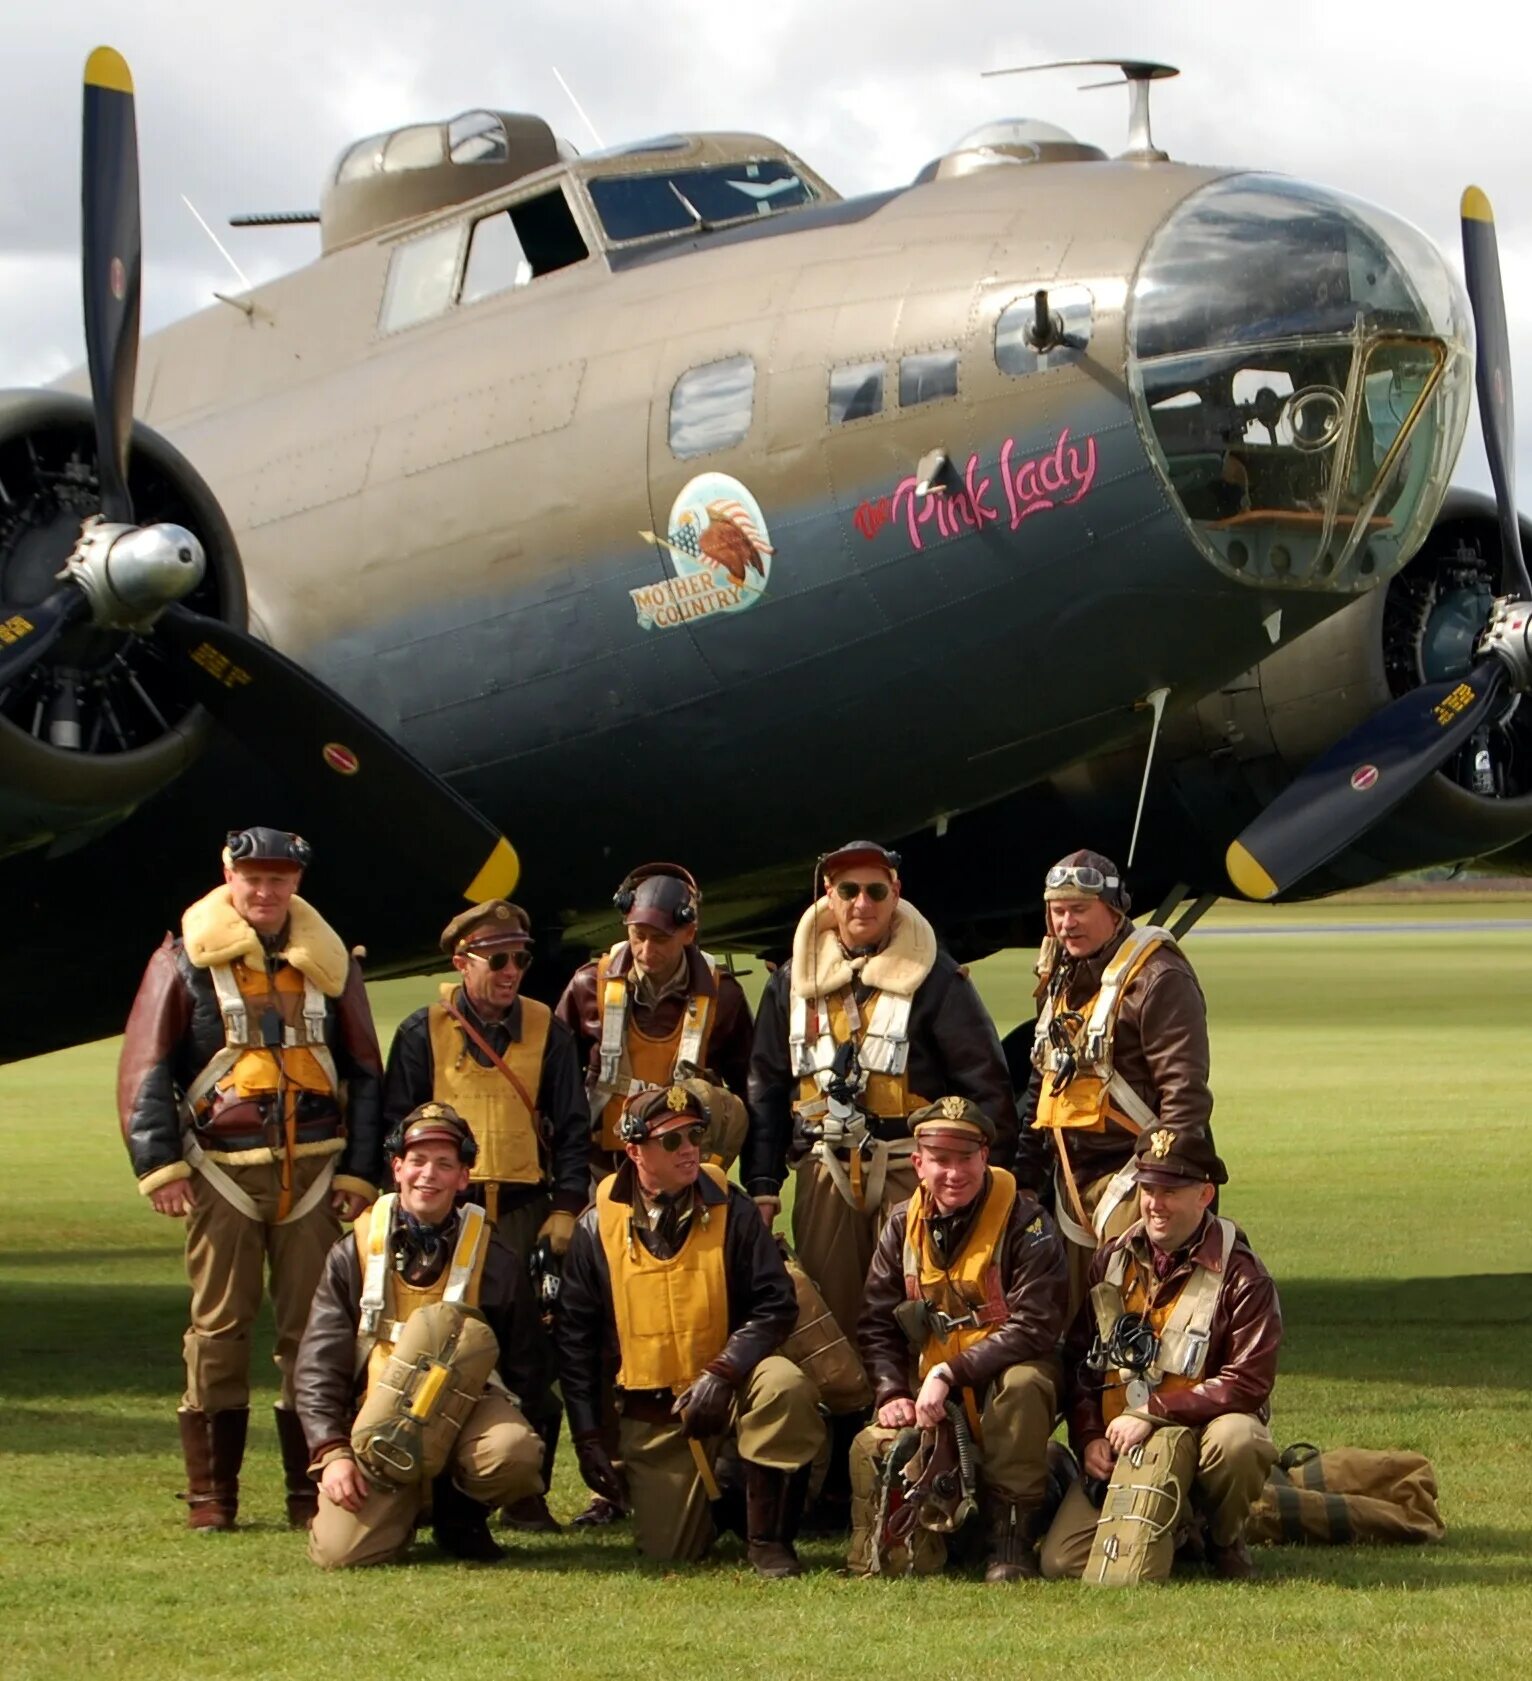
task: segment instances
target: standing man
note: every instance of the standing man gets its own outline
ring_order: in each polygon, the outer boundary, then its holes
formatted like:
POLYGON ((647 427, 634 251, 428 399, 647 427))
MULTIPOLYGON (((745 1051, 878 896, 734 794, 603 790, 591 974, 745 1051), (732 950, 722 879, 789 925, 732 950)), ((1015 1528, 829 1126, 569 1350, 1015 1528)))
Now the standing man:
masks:
POLYGON ((1170 932, 1153 925, 1136 927, 1129 917, 1131 899, 1117 866, 1098 853, 1078 849, 1047 871, 1044 895, 1049 930, 1038 964, 1040 1005, 1032 1052, 1033 1072, 1022 1105, 1024 1152, 1029 1158, 1051 1141, 1056 1217, 1070 1246, 1073 1312, 1083 1298, 1085 1273, 1096 1246, 1124 1232, 1137 1219, 1134 1143, 1146 1130, 1164 1127, 1212 1133, 1206 1004, 1195 974, 1170 932))
POLYGON ((554 1013, 575 1036, 586 1077, 592 1128, 592 1151, 598 1174, 613 1170, 624 1158, 619 1129, 624 1103, 636 1090, 674 1082, 682 1065, 709 1072, 707 1083, 722 1091, 708 1105, 715 1110, 707 1154, 725 1168, 733 1161, 742 1140, 752 1028, 749 1006, 737 981, 697 946, 701 892, 690 873, 677 864, 649 863, 632 870, 612 899, 625 921, 626 938, 574 974, 554 1013))
POLYGON ((674 1085, 639 1093, 628 1101, 620 1131, 626 1160, 597 1190, 595 1205, 582 1216, 568 1254, 556 1326, 561 1380, 583 1476, 590 1487, 617 1506, 631 1503, 637 1545, 651 1559, 698 1560, 713 1540, 713 1462, 732 1433, 745 1471, 748 1558, 760 1576, 783 1577, 802 1573, 792 1545, 813 1460, 824 1440, 815 1384, 798 1366, 776 1352, 797 1321, 796 1297, 779 1252, 749 1198, 700 1156, 708 1127, 696 1093, 674 1085), (601 1395, 606 1369, 616 1363, 621 1473, 602 1438, 601 1395))
POLYGON ((768 1224, 779 1214, 790 1146, 798 1168, 792 1235, 801 1265, 818 1285, 845 1336, 854 1340, 875 1240, 890 1210, 911 1196, 915 1184, 909 1116, 945 1093, 968 1098, 991 1119, 996 1164, 1009 1167, 1016 1140, 1015 1100, 995 1027, 971 983, 950 956, 940 951, 930 924, 901 894, 897 855, 873 841, 855 841, 825 856, 818 866, 825 893, 804 914, 795 933, 791 962, 774 973, 760 1005, 750 1065, 750 1130, 742 1160, 742 1178, 768 1224))
MULTIPOLYGON (((980 1509, 989 1537, 987 1583, 1036 1578, 1048 1443, 1054 1425, 1059 1378, 1056 1350, 1067 1323, 1068 1275, 1063 1243, 1036 1198, 1005 1170, 988 1165, 994 1128, 989 1116, 964 1097, 948 1096, 911 1116, 917 1189, 907 1205, 895 1211, 882 1231, 867 1282, 858 1340, 875 1393, 876 1422, 861 1433, 852 1449, 853 1525, 850 1567, 857 1574, 870 1572, 879 1537, 876 1486, 881 1462, 902 1429, 933 1430, 943 1425, 949 1401, 961 1405, 977 1449, 980 1509)), ((944 1550, 936 1537, 925 1558, 938 1567, 944 1550)))
POLYGON ((118 1113, 139 1188, 159 1215, 187 1219, 186 1262, 191 1288, 190 1326, 184 1340, 186 1387, 178 1415, 187 1479, 188 1525, 201 1531, 233 1528, 249 1417, 249 1342, 269 1264, 281 1387, 275 1418, 286 1478, 288 1522, 299 1528, 312 1521, 316 1500, 302 1429, 293 1408, 293 1365, 313 1294, 341 1219, 353 1219, 373 1198, 382 1175, 380 1107, 381 1058, 359 967, 337 934, 296 891, 312 851, 302 838, 267 827, 230 832, 223 853, 224 884, 185 910, 180 938, 169 935, 148 964, 127 1024, 118 1070, 118 1113))
POLYGON ((1178 1535, 1192 1511, 1206 1521, 1209 1561, 1219 1577, 1243 1580, 1253 1573, 1244 1535, 1246 1518, 1277 1455, 1268 1424, 1283 1326, 1274 1282, 1236 1226, 1211 1212, 1216 1187, 1228 1179, 1206 1128, 1162 1128, 1142 1133, 1135 1148, 1140 1221, 1096 1253, 1089 1268, 1090 1299, 1075 1318, 1064 1357, 1075 1389, 1068 1413, 1072 1442, 1097 1501, 1080 1482, 1072 1485, 1043 1543, 1042 1568, 1047 1577, 1078 1576, 1101 1586, 1167 1579, 1178 1535))
POLYGON ((528 1281, 518 1259, 499 1241, 479 1205, 458 1206, 468 1188, 477 1148, 469 1127, 448 1105, 430 1102, 408 1115, 387 1142, 396 1193, 380 1199, 331 1250, 298 1355, 295 1383, 298 1409, 320 1476, 320 1502, 308 1543, 310 1559, 327 1570, 388 1562, 403 1556, 424 1499, 429 1495, 436 1541, 452 1557, 491 1563, 504 1555, 486 1527, 489 1509, 536 1493, 541 1481, 542 1447, 514 1398, 536 1395, 546 1378, 529 1333, 536 1322, 528 1281), (494 1341, 469 1373, 454 1321, 432 1351, 452 1368, 452 1379, 427 1403, 425 1383, 410 1394, 391 1387, 390 1357, 419 1314, 438 1303, 462 1307, 488 1328, 494 1341), (404 1475, 368 1475, 353 1444, 359 1401, 373 1424, 406 1428, 410 1447, 442 1425, 441 1420, 410 1431, 409 1409, 438 1414, 457 1404, 466 1411, 433 1481, 422 1484, 397 1450, 388 1457, 404 1475))
MULTIPOLYGON (((390 1049, 383 1098, 384 1119, 391 1128, 427 1100, 449 1105, 471 1126, 477 1143, 469 1195, 484 1208, 495 1231, 524 1269, 540 1242, 561 1258, 588 1193, 588 1114, 572 1037, 547 1006, 520 993, 532 956, 530 920, 521 908, 501 899, 472 906, 448 922, 439 943, 461 979, 442 986, 440 1001, 417 1010, 399 1026, 390 1049)), ((545 1442, 545 1491, 521 1502, 506 1517, 516 1527, 547 1531, 558 1527, 545 1505, 561 1419, 556 1400, 550 1398, 548 1412, 534 1411, 532 1420, 545 1442)))

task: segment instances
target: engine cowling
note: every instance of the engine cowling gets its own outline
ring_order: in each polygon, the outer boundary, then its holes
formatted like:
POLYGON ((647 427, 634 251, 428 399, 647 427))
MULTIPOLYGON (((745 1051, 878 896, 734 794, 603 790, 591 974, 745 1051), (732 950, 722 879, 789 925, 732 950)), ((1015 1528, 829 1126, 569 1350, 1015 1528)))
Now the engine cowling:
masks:
MULTIPOLYGON (((1167 717, 1141 833, 1136 877, 1184 883, 1194 891, 1229 893, 1222 857, 1229 840, 1314 757, 1368 717, 1414 687, 1465 671, 1497 588, 1500 543, 1493 501, 1473 491, 1451 492, 1424 545, 1399 574, 1189 709, 1167 717)), ((1354 846, 1297 886, 1287 898, 1309 898, 1421 868, 1482 858, 1532 837, 1532 706, 1514 699, 1508 711, 1354 846)), ((1128 833, 1143 767, 1141 745, 1054 778, 1054 788, 1086 833, 1128 833)), ((1524 536, 1532 543, 1532 522, 1523 520, 1524 536)))
MULTIPOLYGON (((68 632, 37 665, 0 692, 0 854, 38 846, 69 847, 106 830, 181 773, 205 747, 212 724, 204 710, 185 699, 151 640, 127 632, 102 630, 87 623, 68 632)), ((48 596, 79 534, 80 524, 99 507, 94 423, 89 400, 63 391, 0 393, 0 598, 12 613, 48 596)), ((210 490, 185 458, 158 434, 136 423, 131 434, 129 486, 136 515, 142 522, 169 521, 195 532, 206 550, 206 574, 186 605, 243 628, 248 613, 243 574, 233 533, 210 490)))

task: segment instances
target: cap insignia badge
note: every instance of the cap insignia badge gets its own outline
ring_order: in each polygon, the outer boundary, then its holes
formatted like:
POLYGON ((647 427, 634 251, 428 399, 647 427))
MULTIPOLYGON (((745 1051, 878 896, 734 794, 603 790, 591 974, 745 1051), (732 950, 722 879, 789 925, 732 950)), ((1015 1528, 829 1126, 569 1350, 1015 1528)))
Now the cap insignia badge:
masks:
POLYGON ((1162 1128, 1155 1131, 1151 1136, 1150 1144, 1153 1157, 1157 1160, 1164 1160, 1169 1154, 1175 1142, 1175 1134, 1171 1129, 1162 1128))
POLYGON ((949 1096, 942 1099, 940 1105, 940 1112, 943 1118, 950 1120, 963 1120, 966 1110, 966 1104, 963 1098, 956 1096, 949 1096))
POLYGON ((667 1092, 666 1101, 668 1109, 676 1113, 680 1113, 686 1110, 690 1101, 687 1093, 680 1085, 672 1085, 667 1092))

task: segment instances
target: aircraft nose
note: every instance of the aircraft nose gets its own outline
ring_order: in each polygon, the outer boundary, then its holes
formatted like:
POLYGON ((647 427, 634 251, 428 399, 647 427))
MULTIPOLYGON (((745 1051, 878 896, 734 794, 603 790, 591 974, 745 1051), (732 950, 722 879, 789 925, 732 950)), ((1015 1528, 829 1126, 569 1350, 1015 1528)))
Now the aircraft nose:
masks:
POLYGON ((1153 461, 1195 542, 1219 569, 1254 585, 1361 592, 1399 569, 1423 540, 1444 496, 1468 418, 1472 382, 1472 325, 1465 293, 1430 240, 1401 219, 1335 192, 1276 176, 1238 175, 1221 178, 1185 199, 1153 236, 1135 279, 1130 305, 1128 367, 1136 412, 1153 461))

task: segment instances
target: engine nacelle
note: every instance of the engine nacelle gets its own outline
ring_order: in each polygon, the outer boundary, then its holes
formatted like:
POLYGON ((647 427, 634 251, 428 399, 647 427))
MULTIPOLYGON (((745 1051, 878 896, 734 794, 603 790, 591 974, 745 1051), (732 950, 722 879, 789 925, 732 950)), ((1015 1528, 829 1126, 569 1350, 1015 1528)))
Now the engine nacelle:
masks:
MULTIPOLYGON (((38 846, 69 847, 104 831, 180 774, 204 748, 212 725, 204 710, 188 702, 153 643, 130 632, 100 629, 88 623, 67 631, 38 664, 0 691, 0 854, 38 846)), ((99 510, 94 420, 88 399, 64 392, 0 392, 0 601, 15 612, 51 594, 85 518, 99 510)), ((206 552, 206 575, 186 603, 194 610, 244 627, 247 609, 243 575, 232 531, 210 490, 187 460, 158 434, 135 423, 130 440, 129 488, 138 521, 183 524, 200 539, 206 552)))
MULTIPOLYGON (((1191 709, 1166 716, 1141 832, 1136 879, 1185 883, 1193 892, 1231 892, 1222 860, 1228 842, 1320 752, 1409 689, 1465 671, 1499 583, 1500 545, 1494 502, 1475 492, 1453 491, 1420 551, 1392 581, 1355 601, 1191 709)), ((1520 700, 1361 840, 1283 897, 1306 899, 1421 868, 1480 858, 1532 837, 1532 706, 1520 700)), ((1145 753, 1142 744, 1057 776, 1052 785, 1085 834, 1128 834, 1145 753)), ((1524 536, 1532 547, 1532 522, 1523 520, 1524 536)))

